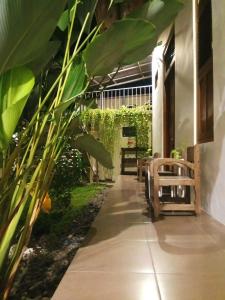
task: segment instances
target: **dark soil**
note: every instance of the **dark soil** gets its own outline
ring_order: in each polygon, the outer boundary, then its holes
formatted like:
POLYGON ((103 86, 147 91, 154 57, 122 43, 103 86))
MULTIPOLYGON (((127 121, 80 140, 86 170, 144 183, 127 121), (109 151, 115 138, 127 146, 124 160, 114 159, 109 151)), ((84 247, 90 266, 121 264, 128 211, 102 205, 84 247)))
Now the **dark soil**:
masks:
POLYGON ((20 268, 18 271, 14 286, 11 293, 10 300, 27 300, 31 299, 40 300, 47 300, 51 298, 74 256, 84 240, 92 223, 96 216, 103 202, 103 195, 101 194, 93 200, 86 206, 81 215, 76 217, 71 225, 71 231, 65 235, 60 237, 60 240, 52 246, 48 239, 47 235, 42 236, 38 239, 31 241, 29 246, 25 252, 21 264, 20 268))

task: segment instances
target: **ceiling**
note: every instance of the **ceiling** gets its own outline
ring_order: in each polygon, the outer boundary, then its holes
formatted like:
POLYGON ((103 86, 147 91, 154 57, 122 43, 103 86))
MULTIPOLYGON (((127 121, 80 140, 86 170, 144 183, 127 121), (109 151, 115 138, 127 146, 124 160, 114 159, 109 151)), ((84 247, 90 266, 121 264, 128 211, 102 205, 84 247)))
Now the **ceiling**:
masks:
MULTIPOLYGON (((128 85, 131 86, 135 86, 139 85, 139 82, 150 81, 151 79, 151 55, 144 60, 134 64, 127 66, 120 67, 120 70, 116 69, 112 72, 104 77, 98 76, 93 78, 91 82, 90 88, 92 91, 101 89, 121 87, 121 88, 128 85)), ((110 0, 98 0, 98 4, 96 8, 96 20, 98 24, 102 23, 102 28, 106 29, 110 28, 113 23, 117 20, 119 20, 123 17, 128 15, 143 4, 145 0, 115 1, 116 5, 115 3, 109 10, 109 6, 110 0)))
POLYGON ((120 67, 119 69, 120 70, 116 69, 114 71, 107 75, 103 77, 99 76, 94 77, 91 82, 91 89, 94 90, 103 88, 107 87, 108 88, 114 88, 130 84, 134 84, 140 81, 149 80, 151 79, 151 56, 148 56, 146 59, 134 64, 127 66, 120 67))

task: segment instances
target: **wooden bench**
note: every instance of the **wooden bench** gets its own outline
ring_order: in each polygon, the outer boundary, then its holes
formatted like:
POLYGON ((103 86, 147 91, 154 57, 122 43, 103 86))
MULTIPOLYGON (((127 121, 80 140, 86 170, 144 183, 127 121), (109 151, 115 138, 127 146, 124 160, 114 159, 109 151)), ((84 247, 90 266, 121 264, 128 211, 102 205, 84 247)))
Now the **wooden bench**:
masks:
POLYGON ((187 152, 186 159, 162 158, 153 159, 149 163, 146 171, 148 176, 148 197, 154 211, 154 216, 158 217, 160 213, 164 212, 173 211, 190 211, 199 214, 200 212, 200 164, 199 145, 195 145, 195 146, 187 148, 187 152), (194 192, 194 200, 187 204, 185 201, 177 203, 172 196, 170 201, 162 202, 160 198, 160 194, 163 187, 170 187, 171 191, 171 195, 175 191, 184 187, 189 187, 193 188, 194 192), (164 172, 167 173, 165 177, 164 172), (168 173, 171 172, 171 175, 168 173))

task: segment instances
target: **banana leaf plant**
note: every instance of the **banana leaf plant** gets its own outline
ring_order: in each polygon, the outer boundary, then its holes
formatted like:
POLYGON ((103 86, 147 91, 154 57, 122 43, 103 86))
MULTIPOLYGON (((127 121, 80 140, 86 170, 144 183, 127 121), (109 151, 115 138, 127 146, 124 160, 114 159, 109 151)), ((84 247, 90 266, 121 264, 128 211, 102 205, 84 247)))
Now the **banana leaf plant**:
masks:
MULTIPOLYGON (((2 176, 0 183, 0 300, 8 299, 17 270, 25 248, 29 241, 34 223, 37 218, 42 207, 48 198, 48 191, 54 172, 55 163, 63 148, 63 138, 67 133, 71 122, 77 120, 78 125, 81 105, 91 105, 82 98, 88 88, 90 80, 97 75, 105 75, 114 68, 124 64, 135 62, 151 53, 160 32, 170 23, 181 8, 180 0, 158 0, 148 1, 149 7, 147 16, 141 9, 135 14, 114 23, 110 29, 99 34, 101 25, 93 21, 95 8, 98 1, 82 0, 68 0, 1 0, 0 5, 0 153, 2 164, 2 176), (47 91, 43 90, 43 85, 39 78, 40 70, 57 51, 59 47, 63 54, 59 71, 53 83, 47 91), (31 118, 21 131, 15 147, 12 142, 12 137, 17 129, 23 110, 33 91, 35 80, 38 85, 38 93, 33 113, 31 118), (61 28, 61 32, 66 38, 66 42, 59 45, 58 41, 53 40, 54 33, 61 28), (157 6, 157 10, 151 8, 152 3, 157 6), (172 10, 168 15, 166 10, 172 10), (163 16, 166 12, 166 22, 163 16), (80 28, 78 33, 75 28, 80 28)), ((78 130, 77 136, 75 140, 76 146, 99 160, 106 168, 112 168, 112 161, 107 150, 89 134, 78 130)))

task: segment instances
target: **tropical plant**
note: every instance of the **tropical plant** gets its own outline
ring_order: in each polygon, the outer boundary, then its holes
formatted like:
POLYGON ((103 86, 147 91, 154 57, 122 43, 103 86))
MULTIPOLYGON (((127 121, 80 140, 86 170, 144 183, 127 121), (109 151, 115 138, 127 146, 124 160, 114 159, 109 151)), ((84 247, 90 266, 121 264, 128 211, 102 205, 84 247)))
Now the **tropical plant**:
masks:
MULTIPOLYGON (((31 71, 24 67, 14 68, 1 75, 1 89, 2 93, 1 104, 1 147, 3 156, 1 188, 0 212, 1 216, 0 239, 0 279, 1 299, 7 299, 24 247, 29 239, 33 225, 45 200, 48 196, 47 191, 53 175, 53 169, 57 158, 61 152, 63 144, 63 139, 70 121, 78 114, 79 102, 75 105, 73 112, 67 116, 62 115, 72 98, 77 96, 87 88, 84 62, 79 54, 82 48, 98 29, 97 26, 85 40, 81 41, 89 15, 88 13, 79 36, 71 53, 70 47, 71 35, 78 1, 76 2, 72 20, 68 32, 68 37, 61 71, 55 82, 46 95, 42 95, 40 88, 38 107, 29 124, 21 134, 17 147, 10 151, 9 143, 30 92, 34 84, 34 77, 31 71), (51 101, 46 111, 42 114, 42 109, 47 101, 51 101), (70 80, 75 71, 77 78, 75 76, 76 87, 70 80), (26 217, 23 222, 22 217, 25 213, 26 217)), ((17 14, 17 5, 11 5, 7 7, 17 14)), ((42 10, 48 7, 43 6, 41 10, 43 15, 48 15, 48 12, 42 10)), ((27 27, 21 30, 21 36, 25 29, 30 29, 29 24, 24 22, 27 27)), ((55 20, 54 30, 58 20, 59 14, 57 8, 58 16, 55 20)), ((26 18, 22 9, 20 17, 26 18)), ((30 36, 30 44, 32 44, 34 36, 30 36)), ((38 5, 34 0, 33 8, 38 5)), ((26 1, 20 1, 22 6, 26 1)), ((44 1, 40 1, 41 6, 44 1)), ((60 4, 62 10, 64 6, 60 4)), ((51 3, 51 12, 53 7, 51 3)))
MULTIPOLYGON (((149 7, 148 14, 144 16, 142 10, 122 20, 115 22, 108 31, 98 34, 101 27, 91 20, 98 0, 38 0, 1 0, 0 5, 0 145, 2 168, 2 177, 0 183, 0 299, 7 299, 24 249, 29 240, 33 225, 48 194, 48 188, 52 180, 55 163, 60 155, 63 148, 64 137, 72 120, 76 120, 80 114, 80 108, 81 104, 91 105, 82 99, 92 77, 98 75, 105 75, 115 67, 124 64, 135 62, 150 53, 154 46, 158 35, 174 17, 181 7, 180 0, 161 1, 161 0, 148 1, 149 7), (15 147, 12 143, 12 136, 16 129, 24 108, 29 98, 36 99, 31 117, 18 135, 18 140, 15 147), (48 78, 48 69, 43 73, 43 68, 59 49, 59 68, 50 86, 44 84, 43 78, 48 78), (61 44, 55 37, 59 35, 65 37, 61 44), (57 25, 63 31, 59 34, 55 30, 57 25), (36 77, 35 89, 33 88, 36 77), (155 6, 151 9, 153 2, 155 6), (171 9, 172 13, 168 14, 171 9)), ((113 167, 108 153, 100 143, 84 132, 78 130, 76 141, 77 145, 97 158, 106 157, 101 163, 109 168, 113 167)))

